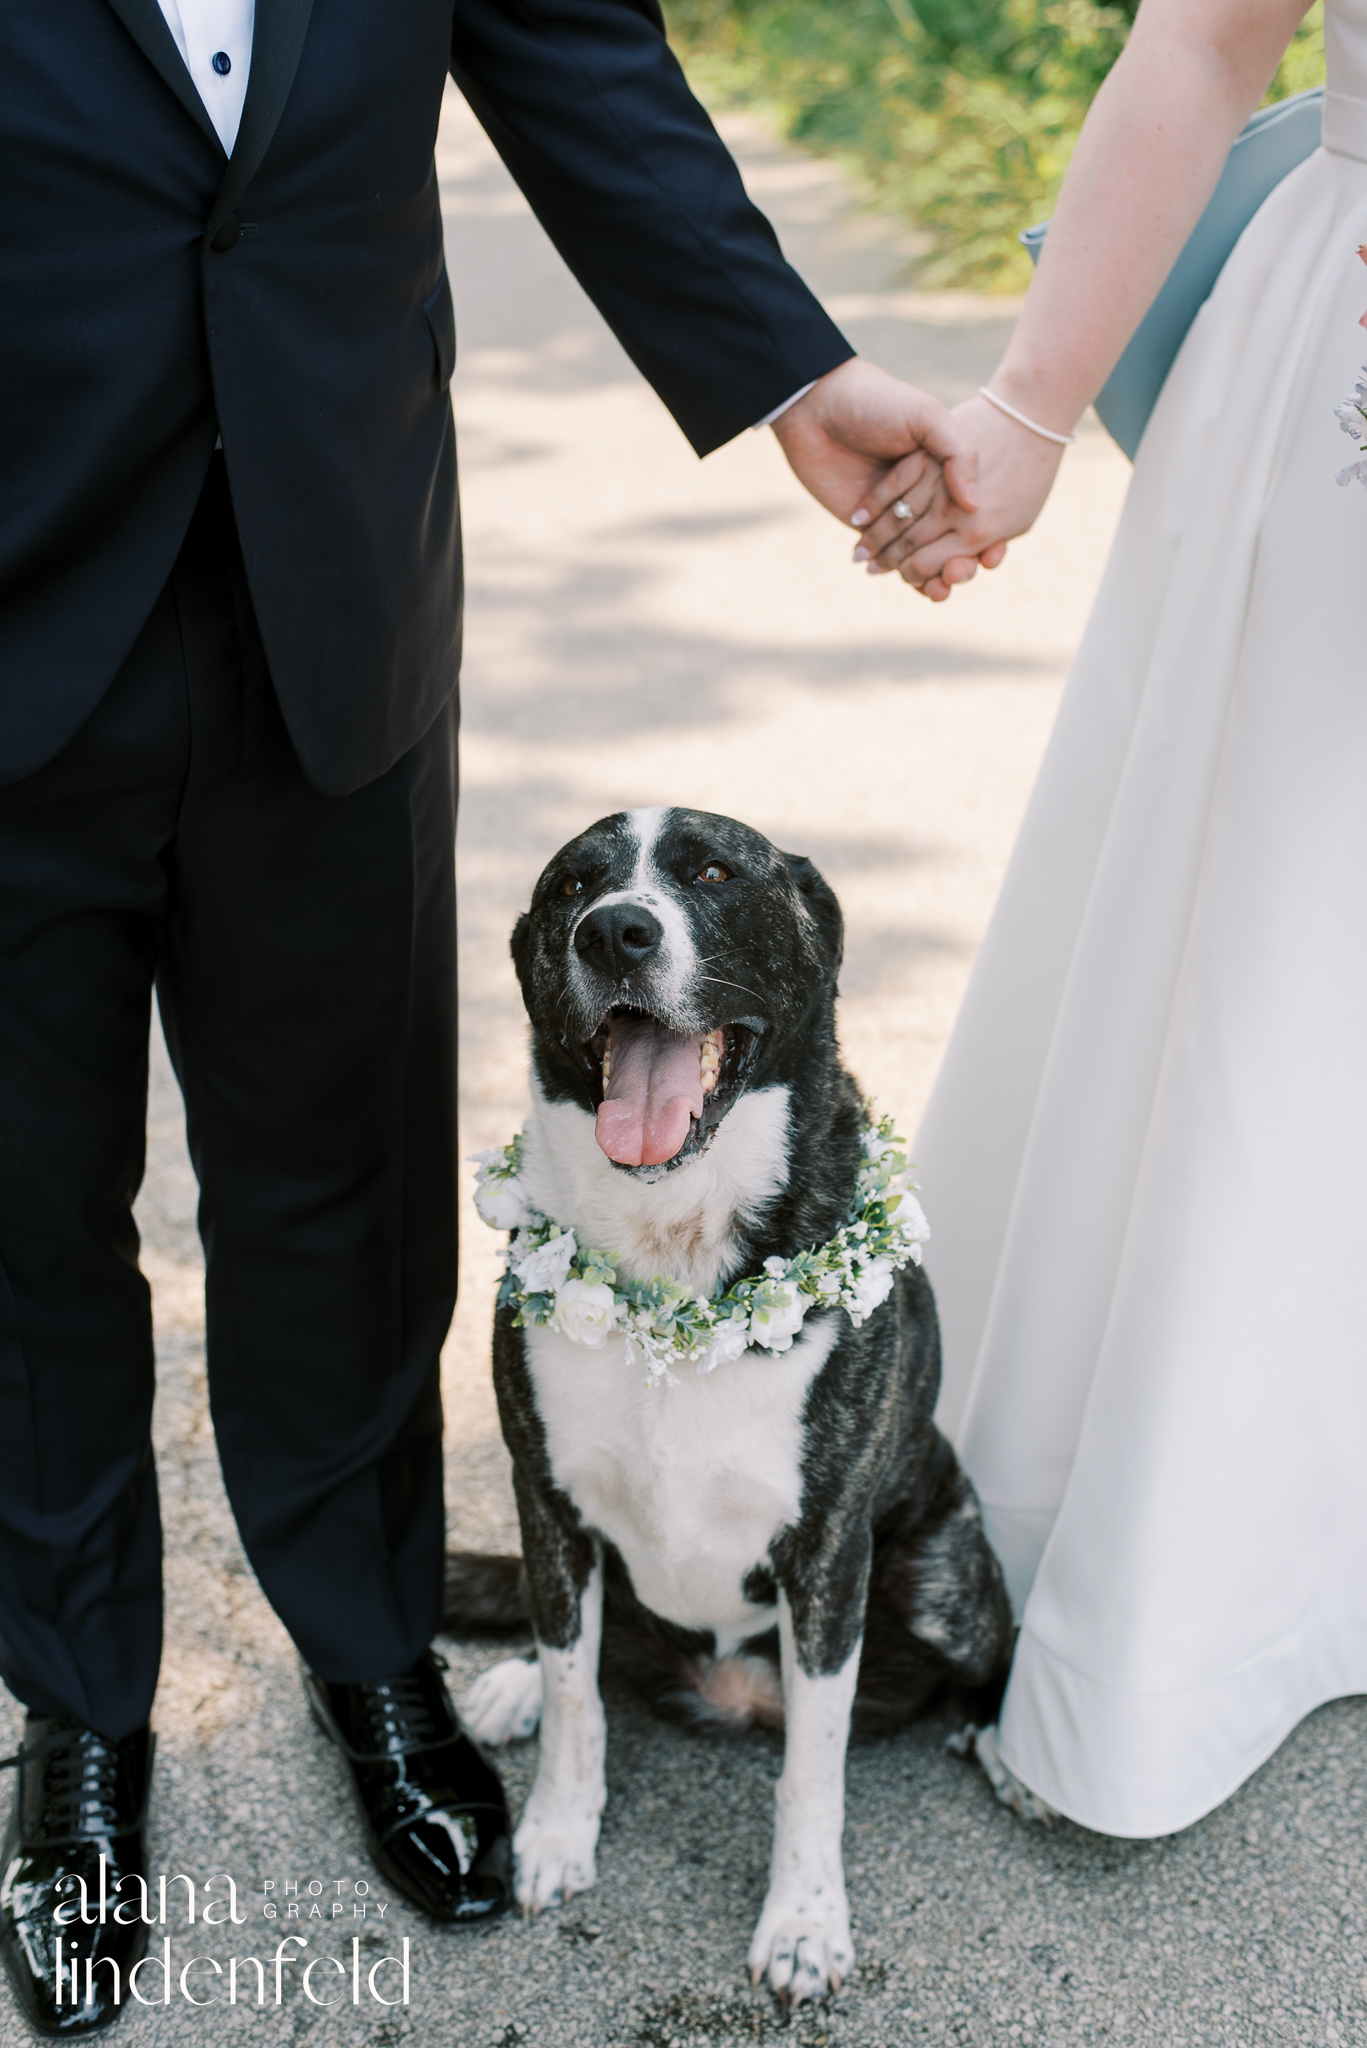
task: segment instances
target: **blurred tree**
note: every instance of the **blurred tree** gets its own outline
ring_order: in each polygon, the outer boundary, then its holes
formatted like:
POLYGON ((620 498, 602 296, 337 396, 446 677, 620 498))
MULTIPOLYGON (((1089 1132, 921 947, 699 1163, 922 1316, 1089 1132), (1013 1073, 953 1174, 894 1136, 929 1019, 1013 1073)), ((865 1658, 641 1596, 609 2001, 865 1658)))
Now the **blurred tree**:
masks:
MULTIPOLYGON (((904 215, 927 233, 928 249, 916 266, 916 282, 927 288, 968 285, 997 292, 1023 289, 1030 268, 1017 239, 1020 229, 1047 214, 1090 101, 1123 46, 1139 0, 830 0, 665 0, 672 34, 704 96, 718 103, 763 105, 790 139, 845 160, 884 206, 904 215)), ((1318 5, 1299 32, 1272 90, 1273 98, 1317 82, 1323 75, 1322 20, 1318 5)))

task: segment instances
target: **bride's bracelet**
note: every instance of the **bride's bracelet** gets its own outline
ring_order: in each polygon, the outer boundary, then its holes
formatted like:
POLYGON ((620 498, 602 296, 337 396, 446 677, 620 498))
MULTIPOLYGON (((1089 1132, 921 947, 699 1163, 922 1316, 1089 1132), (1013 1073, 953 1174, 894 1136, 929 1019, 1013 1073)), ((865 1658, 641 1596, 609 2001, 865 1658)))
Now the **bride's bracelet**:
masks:
POLYGON ((979 386, 979 393, 999 411, 1039 437, 1061 446, 1067 446, 1075 443, 1077 435, 1060 433, 1043 426, 1030 419, 988 388, 979 386))

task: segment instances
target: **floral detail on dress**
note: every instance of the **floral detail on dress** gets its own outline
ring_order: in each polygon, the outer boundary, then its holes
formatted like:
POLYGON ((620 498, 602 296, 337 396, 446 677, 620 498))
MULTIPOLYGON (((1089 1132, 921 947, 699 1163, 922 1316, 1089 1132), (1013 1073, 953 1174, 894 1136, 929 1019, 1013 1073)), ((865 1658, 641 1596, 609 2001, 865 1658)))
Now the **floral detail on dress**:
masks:
MULTIPOLYGON (((1367 366, 1363 366, 1355 385, 1353 396, 1340 402, 1335 408, 1335 415, 1342 429, 1359 446, 1361 457, 1338 473, 1336 480, 1340 486, 1345 486, 1356 480, 1367 486, 1367 366)), ((1367 265, 1367 245, 1360 245, 1357 251, 1359 258, 1367 265)), ((1367 329, 1367 312, 1358 323, 1367 329)))
POLYGON ((1367 366, 1363 367, 1354 388, 1354 395, 1336 405, 1335 414, 1343 431, 1351 437, 1362 451, 1362 456, 1339 472, 1336 481, 1342 487, 1356 480, 1367 484, 1367 366))

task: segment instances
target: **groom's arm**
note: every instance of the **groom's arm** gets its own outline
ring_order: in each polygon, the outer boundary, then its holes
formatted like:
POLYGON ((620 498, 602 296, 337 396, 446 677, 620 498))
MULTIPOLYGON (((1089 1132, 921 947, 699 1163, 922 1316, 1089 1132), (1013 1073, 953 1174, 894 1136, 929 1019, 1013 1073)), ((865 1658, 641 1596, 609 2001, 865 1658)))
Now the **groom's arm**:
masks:
POLYGON ((564 259, 700 455, 764 418, 801 388, 853 356, 852 348, 780 251, 769 221, 749 202, 734 162, 683 78, 652 0, 457 0, 450 70, 564 259))

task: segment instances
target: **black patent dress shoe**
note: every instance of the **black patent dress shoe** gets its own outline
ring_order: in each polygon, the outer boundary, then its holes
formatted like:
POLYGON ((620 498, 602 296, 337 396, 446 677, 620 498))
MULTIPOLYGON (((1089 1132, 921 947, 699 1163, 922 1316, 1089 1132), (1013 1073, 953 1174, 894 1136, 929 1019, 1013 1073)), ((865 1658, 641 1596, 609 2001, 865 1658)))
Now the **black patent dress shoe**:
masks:
POLYGON ((326 1682, 305 1671, 305 1687, 316 1721, 347 1758, 374 1862, 400 1893, 436 1920, 466 1924, 487 1921, 505 1910, 512 1901, 512 1862, 508 1813, 501 1779, 459 1727, 435 1654, 428 1652, 408 1671, 391 1679, 346 1684, 326 1682))
POLYGON ((0 1858, 0 1950, 24 2012, 40 2033, 51 2036, 85 2035, 111 2023, 130 2000, 128 1973, 146 1951, 148 1928, 142 1917, 143 1886, 120 1880, 146 1877, 145 1823, 154 1741, 147 1727, 112 1741, 74 1720, 28 1715, 22 1750, 6 1762, 19 1770, 15 1802, 0 1858))

